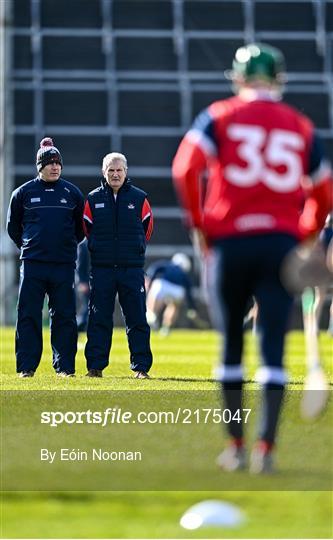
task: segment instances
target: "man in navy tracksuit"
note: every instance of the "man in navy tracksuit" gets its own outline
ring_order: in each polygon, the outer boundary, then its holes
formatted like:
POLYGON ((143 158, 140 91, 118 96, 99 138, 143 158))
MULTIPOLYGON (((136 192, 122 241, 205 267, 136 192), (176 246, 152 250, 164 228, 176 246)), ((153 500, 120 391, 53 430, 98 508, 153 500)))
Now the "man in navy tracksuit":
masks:
POLYGON ((146 298, 143 267, 145 258, 146 242, 150 238, 153 227, 153 218, 151 209, 145 192, 133 186, 127 176, 127 160, 123 154, 111 153, 104 157, 102 170, 104 178, 100 187, 89 193, 84 210, 84 221, 91 258, 91 292, 87 335, 88 339, 85 350, 89 377, 102 377, 102 371, 108 364, 112 341, 114 305, 117 292, 124 317, 130 353, 131 368, 137 378, 148 378, 148 372, 152 364, 152 354, 150 348, 150 329, 146 319, 146 298))
POLYGON ((51 340, 53 356, 53 367, 59 376, 73 376, 75 371, 75 358, 77 347, 77 329, 75 313, 74 272, 77 253, 77 245, 84 237, 82 222, 84 199, 78 188, 60 177, 62 166, 62 159, 59 150, 54 147, 52 139, 46 138, 41 141, 36 163, 38 176, 19 187, 13 192, 8 211, 7 226, 8 234, 21 251, 20 283, 16 332, 16 349, 17 371, 21 377, 33 377, 41 358, 43 346, 42 339, 42 309, 46 293, 49 301, 51 340))

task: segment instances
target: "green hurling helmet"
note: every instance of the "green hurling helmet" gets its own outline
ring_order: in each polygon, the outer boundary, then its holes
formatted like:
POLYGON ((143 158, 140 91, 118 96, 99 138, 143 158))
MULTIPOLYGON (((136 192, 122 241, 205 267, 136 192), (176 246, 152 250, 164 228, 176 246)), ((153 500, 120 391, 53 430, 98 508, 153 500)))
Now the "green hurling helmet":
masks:
POLYGON ((249 81, 259 79, 274 82, 282 83, 284 79, 285 65, 284 57, 281 51, 269 45, 260 43, 254 43, 241 47, 236 51, 232 66, 232 72, 231 74, 233 79, 240 77, 245 81, 249 81))

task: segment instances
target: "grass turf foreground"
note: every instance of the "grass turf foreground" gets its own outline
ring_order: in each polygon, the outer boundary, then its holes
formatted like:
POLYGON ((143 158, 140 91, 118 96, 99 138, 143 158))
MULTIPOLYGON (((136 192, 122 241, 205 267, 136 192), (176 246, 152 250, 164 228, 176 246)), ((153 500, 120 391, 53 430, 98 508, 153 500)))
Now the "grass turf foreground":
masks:
MULTIPOLYGON (((3 492, 1 500, 1 538, 222 538, 330 538, 332 534, 332 522, 331 491, 200 491, 161 491, 157 492, 129 491, 118 492, 3 492), (179 526, 180 517, 191 505, 206 499, 216 499, 231 502, 239 506, 246 515, 246 523, 234 529, 210 528, 187 532, 179 526)), ((176 331, 166 338, 154 335, 152 341, 155 361, 151 380, 136 381, 129 370, 127 345, 123 329, 115 331, 112 354, 112 363, 106 371, 103 379, 92 380, 84 377, 85 367, 83 352, 85 337, 81 334, 77 359, 77 377, 73 379, 56 379, 52 369, 48 331, 44 337, 45 343, 43 359, 34 379, 18 379, 15 373, 14 345, 14 331, 10 329, 1 329, 2 390, 32 390, 130 390, 134 391, 157 390, 211 390, 217 385, 212 380, 212 367, 216 365, 218 342, 217 336, 212 332, 176 331)), ((288 338, 286 360, 291 380, 291 386, 299 389, 304 377, 304 341, 302 333, 292 332, 288 338)), ((248 380, 252 380, 257 364, 257 349, 252 335, 247 334, 245 352, 248 380)), ((327 372, 332 381, 332 339, 322 333, 320 346, 327 372)), ((255 386, 250 382, 246 387, 250 388, 255 386)))

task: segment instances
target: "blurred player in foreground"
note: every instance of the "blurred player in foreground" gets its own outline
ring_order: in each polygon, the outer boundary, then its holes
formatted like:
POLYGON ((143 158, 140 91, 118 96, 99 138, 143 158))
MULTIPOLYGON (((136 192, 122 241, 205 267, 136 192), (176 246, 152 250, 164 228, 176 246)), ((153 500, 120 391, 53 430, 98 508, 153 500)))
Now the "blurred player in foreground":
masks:
POLYGON ((182 305, 186 301, 188 308, 186 314, 189 319, 193 322, 195 326, 202 328, 207 328, 207 324, 199 316, 197 312, 192 292, 193 285, 190 277, 191 265, 191 261, 189 257, 182 253, 176 253, 170 261, 158 261, 152 265, 147 270, 148 283, 147 304, 147 318, 148 322, 153 329, 158 330, 160 319, 162 313, 162 321, 160 332, 163 335, 168 335, 171 329, 175 324, 179 316, 182 305))
MULTIPOLYGON (((174 182, 181 204, 187 212, 188 225, 203 247, 208 243, 211 247, 209 286, 218 301, 225 339, 220 375, 226 408, 234 412, 242 408, 243 371, 242 367, 243 335, 243 321, 247 303, 253 294, 257 302, 260 315, 259 330, 262 365, 257 374, 257 380, 263 387, 261 422, 257 441, 251 454, 250 471, 254 473, 270 472, 273 468, 273 450, 276 438, 277 425, 287 378, 283 365, 284 340, 293 298, 280 281, 280 268, 285 257, 299 242, 314 237, 320 230, 331 207, 332 170, 323 155, 322 146, 311 121, 293 108, 281 102, 285 68, 283 55, 279 50, 264 44, 252 44, 237 49, 230 74, 236 96, 213 103, 198 116, 180 144, 173 165, 174 182), (311 188, 301 214, 304 195, 301 178, 306 175, 311 179, 311 188), (205 198, 202 202, 202 177, 209 170, 205 198), (210 169, 210 163, 217 161, 221 167, 210 169)), ((232 442, 219 457, 218 463, 224 470, 234 470, 245 467, 246 461, 242 422, 233 421, 227 427, 232 442)))
MULTIPOLYGON (((333 310, 332 289, 329 285, 317 286, 313 288, 307 288, 304 292, 302 299, 303 313, 304 327, 306 327, 307 321, 309 314, 313 318, 316 334, 319 334, 322 311, 327 296, 329 296, 330 300, 328 332, 333 336, 333 310)), ((327 260, 329 246, 333 238, 333 215, 329 214, 326 219, 325 226, 321 232, 315 249, 321 250, 323 260, 327 260)), ((329 266, 328 260, 326 265, 329 266)))
MULTIPOLYGON (((306 419, 311 419, 315 418, 322 412, 326 405, 329 395, 329 387, 326 375, 321 362, 319 344, 320 322, 323 306, 327 296, 330 295, 330 303, 328 332, 333 336, 333 303, 332 296, 333 274, 330 280, 326 285, 311 287, 307 287, 302 294, 303 321, 305 338, 307 375, 305 381, 301 409, 302 416, 306 419), (315 393, 310 391, 315 389, 315 393)), ((331 243, 333 246, 333 215, 329 214, 326 220, 324 229, 321 232, 315 248, 320 251, 323 259, 323 264, 326 264, 330 272, 329 255, 329 248, 331 243)))
MULTIPOLYGON (((320 325, 320 321, 322 313, 322 309, 326 298, 329 293, 330 297, 330 305, 329 316, 328 331, 333 337, 333 308, 332 287, 321 287, 319 286, 315 288, 315 292, 314 313, 318 329, 319 329, 320 325)), ((332 241, 333 237, 333 213, 330 213, 327 217, 324 229, 321 231, 319 239, 321 244, 323 247, 326 257, 328 252, 329 246, 332 241)))

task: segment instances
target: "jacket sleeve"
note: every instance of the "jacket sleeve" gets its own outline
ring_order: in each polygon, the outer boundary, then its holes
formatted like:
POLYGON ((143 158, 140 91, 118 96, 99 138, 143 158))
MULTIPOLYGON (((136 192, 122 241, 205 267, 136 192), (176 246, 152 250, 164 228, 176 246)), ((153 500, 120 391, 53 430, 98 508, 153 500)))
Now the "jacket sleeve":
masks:
POLYGON ((24 208, 23 207, 22 194, 21 190, 15 190, 12 194, 8 210, 7 219, 7 230, 8 234, 15 244, 20 249, 22 245, 23 221, 24 208))
POLYGON ((216 158, 217 150, 214 132, 214 117, 209 108, 202 111, 195 119, 192 126, 181 141, 172 165, 172 172, 174 185, 180 204, 184 208, 186 225, 191 228, 201 228, 202 224, 202 207, 203 185, 203 178, 209 163, 212 158, 216 158))
POLYGON ((201 194, 202 188, 201 181, 202 175, 206 168, 207 164, 206 156, 200 147, 187 136, 185 136, 179 147, 173 162, 172 169, 174 186, 181 205, 186 210, 186 225, 191 228, 196 227, 200 228, 202 219, 201 200, 201 194))
POLYGON ((142 222, 144 229, 147 242, 148 241, 150 240, 153 230, 153 223, 154 225, 153 214, 150 205, 147 199, 145 198, 142 208, 142 215, 141 213, 142 222))
POLYGON ((81 192, 78 189, 78 199, 76 207, 74 211, 75 229, 75 233, 78 244, 79 243, 84 239, 85 235, 83 227, 83 219, 84 202, 84 198, 81 192))

